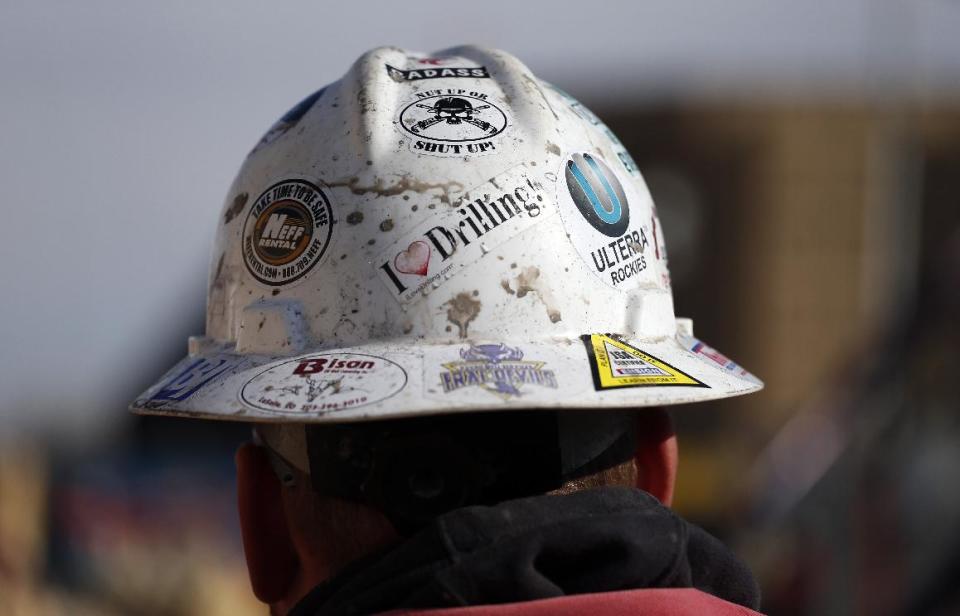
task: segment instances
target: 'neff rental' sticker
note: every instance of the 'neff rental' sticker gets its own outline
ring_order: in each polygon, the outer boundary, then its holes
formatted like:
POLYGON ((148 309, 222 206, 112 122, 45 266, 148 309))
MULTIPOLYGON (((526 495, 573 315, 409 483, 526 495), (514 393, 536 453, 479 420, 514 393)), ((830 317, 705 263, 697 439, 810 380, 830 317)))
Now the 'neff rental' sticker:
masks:
POLYGON ((257 198, 248 214, 243 228, 242 247, 244 262, 254 278, 267 285, 277 286, 290 283, 302 277, 323 258, 330 243, 332 227, 332 215, 330 203, 323 191, 312 183, 298 179, 289 179, 275 184, 268 188, 257 198))

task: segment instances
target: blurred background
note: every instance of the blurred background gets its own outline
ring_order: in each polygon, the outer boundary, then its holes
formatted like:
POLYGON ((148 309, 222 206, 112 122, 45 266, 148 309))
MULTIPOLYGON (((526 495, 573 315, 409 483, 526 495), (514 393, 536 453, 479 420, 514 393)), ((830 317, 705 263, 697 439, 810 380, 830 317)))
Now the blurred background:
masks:
POLYGON ((185 352, 187 335, 202 333, 209 251, 222 199, 245 154, 279 115, 318 86, 337 79, 363 50, 387 44, 429 51, 468 41, 506 49, 593 109, 625 141, 649 183, 665 227, 678 315, 694 317, 697 335, 763 378, 768 387, 756 396, 691 407, 675 414, 682 448, 677 510, 733 545, 757 573, 768 614, 960 614, 960 420, 956 379, 960 371, 960 6, 956 0, 668 1, 599 3, 591 8, 589 29, 572 2, 492 0, 467 5, 442 2, 63 2, 4 0, 0 5, 0 260, 0 586, 0 614, 263 614, 248 590, 234 510, 232 452, 249 435, 245 426, 131 417, 125 405, 185 352))

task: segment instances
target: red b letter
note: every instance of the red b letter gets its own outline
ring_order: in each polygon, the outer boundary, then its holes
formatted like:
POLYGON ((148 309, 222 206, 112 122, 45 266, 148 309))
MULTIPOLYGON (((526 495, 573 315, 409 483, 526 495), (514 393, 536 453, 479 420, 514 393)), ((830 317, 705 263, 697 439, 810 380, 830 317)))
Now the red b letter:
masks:
POLYGON ((293 373, 297 375, 307 375, 317 373, 322 371, 328 359, 312 359, 301 362, 295 369, 293 373))

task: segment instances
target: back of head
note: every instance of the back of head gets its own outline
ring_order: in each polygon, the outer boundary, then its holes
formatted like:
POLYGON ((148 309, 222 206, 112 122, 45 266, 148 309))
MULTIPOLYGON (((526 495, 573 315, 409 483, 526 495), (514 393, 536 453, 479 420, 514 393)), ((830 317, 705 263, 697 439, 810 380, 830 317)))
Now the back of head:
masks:
POLYGON ((270 453, 278 478, 307 476, 314 491, 319 495, 363 503, 384 514, 401 533, 409 534, 445 512, 467 506, 495 504, 510 499, 603 483, 625 474, 632 477, 631 486, 637 485, 633 464, 637 449, 636 416, 631 412, 575 411, 537 411, 438 416, 330 425, 265 424, 256 430, 270 453), (619 466, 618 474, 605 472, 619 466))

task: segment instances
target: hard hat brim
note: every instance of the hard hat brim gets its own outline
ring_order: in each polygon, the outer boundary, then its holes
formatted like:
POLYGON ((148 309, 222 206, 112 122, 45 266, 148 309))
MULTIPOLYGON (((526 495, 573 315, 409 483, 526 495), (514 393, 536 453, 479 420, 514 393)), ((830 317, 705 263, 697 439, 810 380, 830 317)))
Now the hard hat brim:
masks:
POLYGON ((760 390, 764 383, 741 367, 690 335, 652 340, 630 340, 614 335, 595 335, 505 344, 459 341, 446 344, 425 344, 380 342, 342 348, 322 348, 286 357, 239 354, 226 345, 204 344, 173 367, 129 407, 134 413, 271 423, 338 423, 469 412, 544 409, 627 408, 681 404, 743 395, 760 390))

